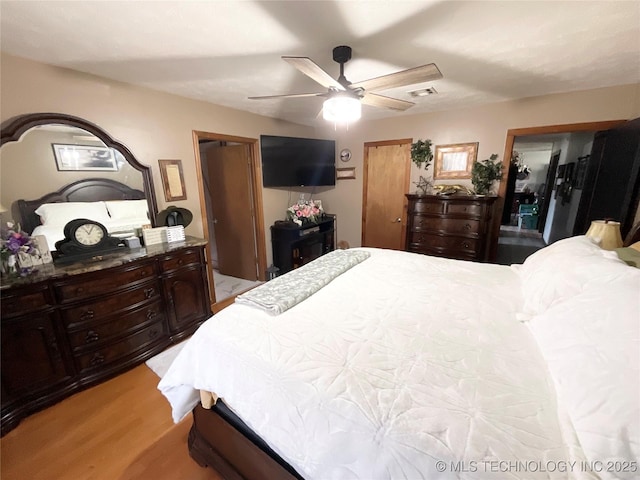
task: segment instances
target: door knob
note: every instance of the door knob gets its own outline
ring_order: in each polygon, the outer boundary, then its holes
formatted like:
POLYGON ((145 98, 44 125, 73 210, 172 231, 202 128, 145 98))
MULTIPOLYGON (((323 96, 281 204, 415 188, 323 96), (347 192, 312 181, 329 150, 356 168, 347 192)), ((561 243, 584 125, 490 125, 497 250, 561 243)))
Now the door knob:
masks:
POLYGON ((394 223, 400 223, 401 221, 401 217, 396 218, 393 222, 394 223))

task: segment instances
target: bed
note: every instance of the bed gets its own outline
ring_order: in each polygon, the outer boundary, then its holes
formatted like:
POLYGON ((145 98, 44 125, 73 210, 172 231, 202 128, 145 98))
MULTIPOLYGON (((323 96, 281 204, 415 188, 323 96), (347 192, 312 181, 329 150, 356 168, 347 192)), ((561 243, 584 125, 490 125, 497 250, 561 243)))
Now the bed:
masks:
POLYGON ((189 437, 190 455, 202 465, 212 465, 227 478, 385 479, 408 478, 637 478, 640 451, 640 272, 582 236, 559 241, 512 267, 451 260, 404 252, 363 248, 344 251, 339 255, 365 257, 325 282, 320 281, 316 261, 339 262, 328 255, 247 293, 259 292, 226 308, 205 322, 187 343, 157 387, 169 400, 176 423, 193 411, 194 424, 189 437), (278 303, 260 307, 260 301, 272 297, 278 303))
POLYGON ((135 229, 150 223, 147 200, 143 191, 135 189, 116 181, 99 178, 78 180, 58 190, 33 200, 18 200, 17 204, 21 219, 21 225, 24 231, 34 236, 43 235, 46 239, 50 250, 54 252, 56 241, 64 239, 63 228, 68 221, 78 218, 86 218, 103 223, 111 235, 124 237, 131 236, 135 229))

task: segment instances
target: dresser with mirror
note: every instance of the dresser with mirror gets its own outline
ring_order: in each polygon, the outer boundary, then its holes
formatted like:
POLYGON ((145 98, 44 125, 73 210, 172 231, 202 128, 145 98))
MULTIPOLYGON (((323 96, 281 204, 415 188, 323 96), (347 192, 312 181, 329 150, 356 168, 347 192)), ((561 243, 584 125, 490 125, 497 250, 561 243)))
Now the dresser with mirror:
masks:
MULTIPOLYGON (((204 240, 187 237, 186 241, 135 248, 120 247, 114 251, 81 260, 38 265, 26 276, 3 276, 0 283, 1 319, 1 426, 3 435, 16 426, 21 419, 82 389, 94 385, 135 366, 190 335, 210 314, 204 240)), ((56 258, 55 246, 63 233, 63 224, 73 217, 89 217, 107 226, 110 234, 134 232, 146 225, 154 226, 158 212, 150 168, 140 163, 126 146, 112 138, 98 126, 81 118, 55 113, 21 115, 2 124, 0 158, 2 173, 1 186, 2 222, 13 220, 29 234, 44 238, 56 258)))

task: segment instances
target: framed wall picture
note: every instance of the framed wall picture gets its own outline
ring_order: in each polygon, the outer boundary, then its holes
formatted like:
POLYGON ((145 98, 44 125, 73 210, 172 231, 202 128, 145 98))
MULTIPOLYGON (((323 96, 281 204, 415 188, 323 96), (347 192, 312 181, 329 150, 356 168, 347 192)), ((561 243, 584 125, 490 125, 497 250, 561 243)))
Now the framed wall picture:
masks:
POLYGON ((477 158, 478 142, 473 143, 468 143, 444 145, 437 145, 435 148, 434 179, 458 179, 471 178, 471 171, 473 164, 477 158))
POLYGON ((167 202, 187 199, 181 160, 159 160, 159 163, 165 198, 167 202))
POLYGON ((336 178, 337 180, 346 179, 355 179, 356 177, 355 167, 351 167, 349 168, 337 168, 336 171, 336 178))
POLYGON ((588 162, 591 155, 587 155, 579 158, 578 159, 574 179, 574 188, 581 190, 584 186, 584 182, 586 174, 588 162))
POLYGON ((57 144, 52 144, 58 171, 118 171, 118 167, 114 153, 112 149, 104 146, 57 144))

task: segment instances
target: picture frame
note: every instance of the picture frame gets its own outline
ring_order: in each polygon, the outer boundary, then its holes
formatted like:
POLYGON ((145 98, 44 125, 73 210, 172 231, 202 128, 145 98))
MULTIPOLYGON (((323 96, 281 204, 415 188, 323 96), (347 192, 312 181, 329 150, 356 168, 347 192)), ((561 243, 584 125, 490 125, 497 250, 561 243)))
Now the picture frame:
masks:
POLYGON ((584 184, 588 163, 590 158, 590 154, 582 157, 578 157, 575 174, 574 181, 574 189, 582 190, 584 188, 584 184))
POLYGON ((347 168, 337 168, 336 171, 336 178, 337 180, 348 179, 355 179, 356 177, 356 171, 355 167, 351 167, 347 168))
POLYGON ((112 149, 105 146, 91 145, 59 144, 53 142, 52 145, 58 171, 118 171, 118 166, 115 155, 112 149))
POLYGON ((478 142, 467 143, 440 145, 435 146, 434 175, 434 180, 445 179, 466 179, 471 178, 471 172, 473 165, 477 158, 478 142))
POLYGON ((187 199, 187 194, 185 186, 181 160, 159 160, 160 171, 162 180, 165 199, 167 202, 187 199))

